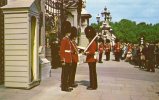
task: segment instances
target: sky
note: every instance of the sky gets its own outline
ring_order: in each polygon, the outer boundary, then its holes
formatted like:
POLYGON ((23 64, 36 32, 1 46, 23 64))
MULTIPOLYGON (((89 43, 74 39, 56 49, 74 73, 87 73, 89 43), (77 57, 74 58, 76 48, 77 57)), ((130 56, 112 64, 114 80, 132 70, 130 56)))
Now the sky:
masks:
POLYGON ((88 12, 92 15, 92 18, 90 19, 90 23, 97 23, 96 18, 97 15, 100 14, 101 20, 104 20, 104 17, 101 16, 101 13, 104 9, 105 6, 110 12, 112 17, 112 21, 114 22, 118 22, 122 19, 128 19, 134 21, 136 21, 138 23, 143 22, 150 23, 154 24, 159 23, 159 0, 87 0, 86 3, 86 8, 88 12))

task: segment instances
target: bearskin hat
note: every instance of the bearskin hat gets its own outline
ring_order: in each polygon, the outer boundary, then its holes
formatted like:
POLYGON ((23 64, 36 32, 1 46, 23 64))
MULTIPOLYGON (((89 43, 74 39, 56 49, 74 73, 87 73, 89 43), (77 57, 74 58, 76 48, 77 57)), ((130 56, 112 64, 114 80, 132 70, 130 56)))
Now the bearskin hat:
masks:
POLYGON ((85 34, 87 38, 94 38, 96 35, 96 33, 94 28, 90 26, 87 26, 85 29, 85 34))
POLYGON ((100 37, 98 40, 98 42, 100 42, 104 43, 104 39, 100 37))
POLYGON ((71 23, 69 21, 65 21, 62 25, 62 31, 65 36, 66 33, 70 33, 71 31, 71 23))
POLYGON ((77 28, 73 26, 72 28, 71 26, 71 33, 70 38, 78 37, 77 36, 77 28))
POLYGON ((119 42, 119 39, 116 38, 115 41, 115 43, 119 42))
POLYGON ((110 43, 110 40, 108 39, 106 39, 106 43, 110 43))

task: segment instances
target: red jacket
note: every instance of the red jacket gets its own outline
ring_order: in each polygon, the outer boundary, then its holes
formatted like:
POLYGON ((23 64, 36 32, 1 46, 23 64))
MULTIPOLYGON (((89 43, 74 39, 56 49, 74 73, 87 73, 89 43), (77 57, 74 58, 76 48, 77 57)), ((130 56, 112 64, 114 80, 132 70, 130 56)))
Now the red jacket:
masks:
POLYGON ((99 53, 103 53, 104 47, 103 43, 100 43, 98 49, 99 53))
POLYGON ((86 62, 96 62, 97 60, 95 57, 95 53, 97 49, 97 45, 95 41, 93 42, 92 43, 86 52, 87 52, 86 55, 87 55, 86 58, 86 62))
POLYGON ((130 45, 128 45, 128 51, 131 52, 132 50, 132 46, 130 45))
POLYGON ((73 62, 77 63, 78 61, 78 49, 76 43, 73 41, 71 41, 71 45, 72 53, 72 62, 73 62))
POLYGON ((64 37, 61 41, 60 51, 60 55, 61 61, 64 61, 66 63, 72 63, 71 49, 71 46, 70 39, 66 37, 64 37))
POLYGON ((114 46, 114 52, 120 52, 120 43, 116 43, 114 46))
POLYGON ((109 44, 105 44, 104 46, 105 52, 110 52, 111 50, 111 45, 109 44))

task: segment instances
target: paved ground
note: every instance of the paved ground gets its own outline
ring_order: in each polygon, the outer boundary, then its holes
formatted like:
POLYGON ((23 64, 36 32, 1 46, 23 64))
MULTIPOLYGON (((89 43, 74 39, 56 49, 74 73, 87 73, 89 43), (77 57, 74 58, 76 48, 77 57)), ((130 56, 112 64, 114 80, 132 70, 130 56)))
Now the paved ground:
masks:
POLYGON ((86 87, 88 86, 89 82, 88 70, 88 66, 86 63, 82 64, 79 65, 77 70, 76 81, 79 85, 79 86, 69 93, 60 91, 60 82, 61 68, 56 69, 52 69, 52 76, 42 81, 40 85, 30 90, 25 90, 15 89, 5 88, 2 86, 0 86, 0 100, 159 100, 159 68, 158 70, 157 68, 155 73, 143 71, 144 70, 139 70, 137 67, 123 61, 119 62, 112 61, 106 62, 105 62, 101 64, 97 63, 98 84, 98 89, 96 90, 87 90, 86 87))

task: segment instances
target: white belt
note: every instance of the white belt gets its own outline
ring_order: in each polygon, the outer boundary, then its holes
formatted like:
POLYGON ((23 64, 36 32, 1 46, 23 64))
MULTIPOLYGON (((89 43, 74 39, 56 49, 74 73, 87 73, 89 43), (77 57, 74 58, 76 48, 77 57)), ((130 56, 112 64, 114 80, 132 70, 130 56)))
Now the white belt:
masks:
POLYGON ((65 50, 66 53, 71 53, 71 50, 65 50))

